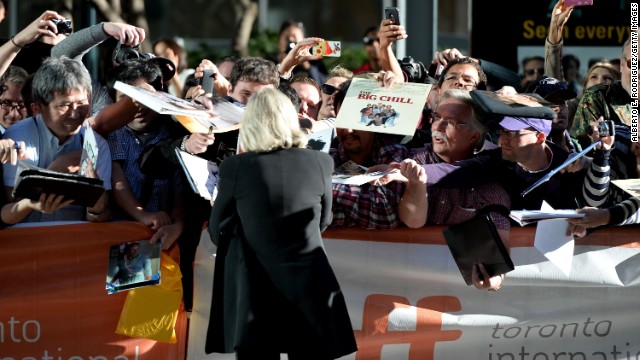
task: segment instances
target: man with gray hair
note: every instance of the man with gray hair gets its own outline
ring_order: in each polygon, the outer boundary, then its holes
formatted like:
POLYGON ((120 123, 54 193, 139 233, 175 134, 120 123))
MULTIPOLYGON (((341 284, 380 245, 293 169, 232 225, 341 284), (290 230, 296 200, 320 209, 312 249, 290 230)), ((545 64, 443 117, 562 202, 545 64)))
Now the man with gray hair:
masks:
MULTIPOLYGON (((26 119, 14 125, 6 131, 5 138, 24 142, 27 155, 26 163, 42 168, 63 172, 71 172, 79 167, 80 159, 85 131, 84 122, 90 114, 91 79, 89 73, 82 64, 67 57, 45 59, 33 80, 33 99, 39 113, 36 117, 26 119)), ((102 221, 109 219, 107 193, 105 193, 92 208, 85 208, 75 205, 71 205, 50 213, 32 212, 32 209, 25 209, 24 222, 75 220, 102 221)), ((98 160, 94 175, 102 179, 105 189, 111 190, 111 158, 107 142, 97 134, 95 134, 98 145, 98 160)), ((12 193, 15 182, 17 167, 9 163, 4 165, 3 179, 8 198, 13 200, 12 193)))
MULTIPOLYGON (((400 167, 400 173, 407 181, 405 190, 399 202, 398 213, 401 221, 410 227, 417 228, 426 225, 448 225, 460 223, 475 217, 481 209, 489 205, 503 205, 505 213, 509 210, 511 201, 508 194, 501 185, 494 182, 479 185, 473 188, 460 187, 450 188, 426 187, 427 177, 423 165, 441 163, 453 163, 473 157, 476 150, 483 148, 486 130, 481 121, 481 116, 468 90, 450 89, 444 91, 433 113, 434 119, 431 129, 432 142, 419 149, 413 149, 413 159, 404 160, 400 167)), ((509 236, 510 223, 506 214, 490 212, 491 217, 507 249, 509 236)), ((503 277, 495 276, 484 282, 479 276, 474 276, 474 285, 480 289, 498 290, 502 285, 503 277)), ((483 268, 474 269, 474 274, 486 274, 483 268)))

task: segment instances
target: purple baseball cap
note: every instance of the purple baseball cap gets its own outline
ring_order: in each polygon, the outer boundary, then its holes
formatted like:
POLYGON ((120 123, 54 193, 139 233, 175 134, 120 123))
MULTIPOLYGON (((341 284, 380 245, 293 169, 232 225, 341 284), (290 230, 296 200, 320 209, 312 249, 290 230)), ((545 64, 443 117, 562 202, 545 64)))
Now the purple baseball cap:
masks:
POLYGON ((551 120, 535 118, 517 117, 511 117, 507 116, 498 124, 506 129, 511 131, 515 131, 524 129, 528 128, 532 128, 539 132, 541 132, 548 136, 550 132, 552 124, 551 120))

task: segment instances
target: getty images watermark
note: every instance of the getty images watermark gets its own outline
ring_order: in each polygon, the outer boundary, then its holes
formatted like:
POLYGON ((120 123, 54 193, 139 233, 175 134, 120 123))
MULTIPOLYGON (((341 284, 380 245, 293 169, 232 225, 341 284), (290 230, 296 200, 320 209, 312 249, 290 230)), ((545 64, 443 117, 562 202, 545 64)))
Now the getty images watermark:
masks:
POLYGON ((631 24, 631 68, 630 66, 631 74, 631 96, 632 100, 631 105, 631 142, 639 142, 638 135, 639 103, 638 94, 639 87, 638 80, 638 3, 632 1, 631 6, 631 12, 630 16, 631 24))

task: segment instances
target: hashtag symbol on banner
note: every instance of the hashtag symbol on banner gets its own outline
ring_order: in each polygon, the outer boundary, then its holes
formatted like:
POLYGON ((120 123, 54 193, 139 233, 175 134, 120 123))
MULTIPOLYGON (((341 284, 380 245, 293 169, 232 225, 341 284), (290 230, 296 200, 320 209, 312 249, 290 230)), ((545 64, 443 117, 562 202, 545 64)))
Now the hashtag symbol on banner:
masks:
POLYGON ((354 330, 359 349, 356 355, 356 360, 380 360, 383 346, 389 344, 410 344, 408 360, 433 360, 435 344, 442 341, 454 341, 461 337, 462 331, 456 330, 442 330, 442 313, 460 311, 462 306, 456 297, 446 296, 438 296, 422 298, 416 303, 416 331, 388 331, 389 314, 396 308, 407 308, 411 306, 407 298, 399 296, 376 294, 368 296, 364 304, 362 330, 354 330))

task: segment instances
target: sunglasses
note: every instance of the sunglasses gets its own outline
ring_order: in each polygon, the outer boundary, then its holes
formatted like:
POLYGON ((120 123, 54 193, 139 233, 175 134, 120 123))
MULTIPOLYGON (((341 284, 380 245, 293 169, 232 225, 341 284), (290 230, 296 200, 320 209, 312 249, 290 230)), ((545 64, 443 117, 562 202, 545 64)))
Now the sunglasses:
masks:
POLYGON ((544 74, 544 68, 540 68, 536 69, 528 69, 523 72, 528 76, 532 76, 537 73, 541 75, 544 74))
POLYGON ((323 93, 330 96, 335 94, 338 90, 338 88, 328 84, 323 84, 321 87, 321 89, 322 93, 323 93))
POLYGON ((503 129, 498 129, 497 132, 498 136, 504 135, 509 138, 514 138, 530 134, 536 134, 539 132, 535 131, 526 131, 520 130, 514 131, 503 129))
POLYGON ((379 42, 379 38, 377 37, 364 37, 363 39, 363 43, 366 45, 373 45, 374 42, 379 42))

